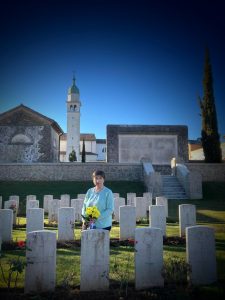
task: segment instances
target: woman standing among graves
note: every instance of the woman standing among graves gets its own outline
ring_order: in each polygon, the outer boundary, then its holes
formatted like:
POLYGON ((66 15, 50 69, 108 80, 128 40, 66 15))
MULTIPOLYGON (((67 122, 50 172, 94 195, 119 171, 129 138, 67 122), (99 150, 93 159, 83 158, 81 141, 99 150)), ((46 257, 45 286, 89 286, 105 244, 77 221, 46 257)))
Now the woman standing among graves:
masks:
MULTIPOLYGON (((114 209, 114 200, 112 191, 108 188, 104 186, 105 177, 105 173, 100 170, 96 170, 92 175, 93 182, 95 186, 87 191, 84 201, 83 207, 82 210, 82 214, 85 218, 86 214, 86 208, 96 206, 100 213, 100 215, 96 221, 95 220, 96 229, 102 229, 111 230, 112 224, 112 216, 114 209)), ((82 228, 83 230, 87 229, 87 224, 83 218, 83 223, 82 228)))

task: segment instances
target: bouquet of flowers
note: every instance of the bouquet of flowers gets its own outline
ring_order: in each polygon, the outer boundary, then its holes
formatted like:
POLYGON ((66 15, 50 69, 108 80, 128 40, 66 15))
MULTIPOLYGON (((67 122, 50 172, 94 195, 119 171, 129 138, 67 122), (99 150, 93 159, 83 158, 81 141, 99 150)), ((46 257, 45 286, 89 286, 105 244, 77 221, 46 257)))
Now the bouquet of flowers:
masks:
POLYGON ((96 229, 95 221, 99 218, 100 214, 100 213, 97 207, 95 206, 91 207, 87 207, 85 212, 85 216, 82 215, 83 219, 87 222, 89 226, 87 227, 90 229, 96 229))

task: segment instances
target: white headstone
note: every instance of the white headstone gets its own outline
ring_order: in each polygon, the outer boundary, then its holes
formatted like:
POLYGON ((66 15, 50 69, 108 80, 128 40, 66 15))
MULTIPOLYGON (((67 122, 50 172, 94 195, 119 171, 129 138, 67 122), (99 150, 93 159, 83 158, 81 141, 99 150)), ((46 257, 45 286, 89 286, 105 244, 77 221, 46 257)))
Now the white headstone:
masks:
POLYGON ((47 214, 49 209, 48 208, 50 199, 51 200, 53 200, 53 195, 44 195, 43 202, 43 206, 45 214, 46 212, 47 214))
POLYGON ((166 217, 168 217, 168 199, 166 197, 162 196, 158 197, 156 197, 156 205, 163 205, 165 207, 166 217))
POLYGON ((209 227, 203 226, 194 226, 186 228, 186 247, 187 263, 189 263, 191 268, 190 277, 189 279, 192 284, 198 285, 205 285, 213 283, 217 281, 216 256, 215 242, 215 238, 214 229, 209 227))
POLYGON ((135 206, 135 203, 136 193, 127 193, 127 205, 135 206))
POLYGON ((2 242, 8 242, 12 240, 12 235, 13 217, 13 211, 10 209, 0 209, 0 227, 2 242))
POLYGON ((9 205, 9 200, 5 201, 4 202, 4 209, 9 209, 10 203, 9 205))
MULTIPOLYGON (((31 208, 27 209, 27 214, 26 223, 27 221, 26 228, 26 232, 28 233, 32 231, 36 231, 43 230, 44 228, 44 209, 40 208, 31 208)), ((33 201, 35 201, 34 199, 33 201)))
POLYGON ((166 236, 166 219, 165 206, 163 205, 153 205, 149 207, 149 225, 150 227, 159 228, 162 230, 164 236, 166 236))
POLYGON ((120 197, 116 197, 115 199, 114 197, 114 220, 119 221, 119 207, 121 206, 125 206, 125 198, 120 197))
POLYGON ((10 195, 9 198, 9 200, 15 200, 17 204, 17 214, 19 210, 19 196, 17 195, 10 195))
POLYGON ((107 290, 109 287, 109 231, 100 229, 94 229, 92 230, 86 230, 82 231, 81 238, 81 263, 80 286, 80 291, 94 291, 107 290))
POLYGON ((50 223, 53 222, 58 222, 58 210, 60 207, 60 200, 58 199, 54 199, 49 201, 49 208, 48 219, 50 223))
POLYGON ((84 200, 86 195, 87 194, 78 194, 77 197, 77 199, 81 199, 84 200))
POLYGON ((70 207, 70 195, 68 194, 65 194, 61 195, 60 201, 61 199, 60 203, 60 207, 70 207))
POLYGON ((73 207, 61 207, 63 208, 59 208, 58 223, 58 240, 68 241, 69 240, 74 240, 75 238, 74 229, 75 229, 74 225, 75 226, 74 220, 75 210, 73 207))
POLYGON ((136 219, 145 218, 147 217, 147 212, 146 207, 147 203, 147 199, 143 197, 135 197, 135 201, 136 213, 136 219))
POLYGON ((74 207, 75 211, 75 221, 81 221, 82 219, 81 215, 82 213, 82 209, 84 200, 80 199, 71 199, 71 207, 74 207))
POLYGON ((29 206, 28 202, 29 203, 31 201, 36 200, 36 195, 27 195, 26 198, 26 211, 29 206))
POLYGON ((35 208, 39 208, 39 200, 28 200, 27 203, 26 211, 29 209, 35 208))
POLYGON ((113 197, 115 198, 119 198, 120 196, 120 194, 118 193, 113 193, 113 197))
POLYGON ((149 206, 153 205, 152 204, 152 192, 145 192, 144 191, 143 196, 146 200, 146 211, 150 210, 149 209, 149 206))
POLYGON ((196 209, 195 205, 189 204, 183 204, 179 205, 179 230, 180 236, 185 236, 185 231, 186 227, 195 226, 196 224, 196 209))
POLYGON ((162 276, 163 260, 163 234, 160 228, 151 228, 137 228, 135 231, 135 287, 137 290, 142 289, 153 287, 164 286, 164 280, 162 276))
POLYGON ((119 210, 120 228, 120 240, 130 239, 134 239, 135 235, 136 221, 136 210, 135 206, 131 206, 125 205, 127 206, 120 206, 119 210))
POLYGON ((27 234, 27 246, 26 255, 27 265, 25 269, 25 293, 33 292, 37 292, 54 291, 55 287, 56 277, 56 233, 51 231, 43 230, 41 231, 34 231, 27 234))
POLYGON ((5 201, 4 204, 4 208, 7 209, 11 209, 13 212, 13 225, 16 225, 17 216, 18 208, 18 201, 16 200, 7 200, 9 201, 5 201))
POLYGON ((9 200, 15 200, 19 202, 19 196, 17 195, 10 195, 9 198, 9 200))
POLYGON ((27 202, 30 200, 36 200, 36 195, 27 195, 26 198, 26 205, 27 207, 27 202))

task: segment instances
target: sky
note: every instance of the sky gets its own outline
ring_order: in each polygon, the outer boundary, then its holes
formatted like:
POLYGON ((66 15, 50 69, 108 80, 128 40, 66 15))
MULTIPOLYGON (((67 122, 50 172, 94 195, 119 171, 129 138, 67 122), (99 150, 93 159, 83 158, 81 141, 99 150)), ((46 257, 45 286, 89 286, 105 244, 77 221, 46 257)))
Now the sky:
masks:
POLYGON ((188 139, 196 139, 201 136, 201 120, 198 96, 203 97, 202 83, 204 66, 205 47, 209 47, 214 83, 214 92, 220 136, 225 136, 225 1, 221 0, 208 1, 192 0, 187 1, 177 0, 72 0, 23 0, 17 1, 7 0, 0 3, 0 114, 21 104, 23 104, 56 121, 66 133, 67 129, 66 108, 67 92, 72 83, 73 73, 76 78, 76 84, 80 90, 81 108, 81 133, 94 133, 97 138, 106 138, 106 128, 107 124, 148 125, 188 125, 188 139))

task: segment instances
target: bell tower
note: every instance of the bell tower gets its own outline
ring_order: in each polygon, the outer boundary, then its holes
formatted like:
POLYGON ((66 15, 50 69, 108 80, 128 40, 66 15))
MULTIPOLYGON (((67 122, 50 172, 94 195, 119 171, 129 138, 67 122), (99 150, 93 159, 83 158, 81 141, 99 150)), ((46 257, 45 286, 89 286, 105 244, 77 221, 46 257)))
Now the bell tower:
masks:
POLYGON ((80 93, 78 88, 75 83, 75 77, 73 77, 73 81, 72 86, 68 89, 67 102, 67 140, 66 157, 66 161, 69 161, 69 154, 73 151, 71 150, 75 150, 78 163, 80 160, 81 162, 80 157, 80 109, 81 105, 80 98, 80 93))

